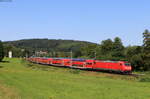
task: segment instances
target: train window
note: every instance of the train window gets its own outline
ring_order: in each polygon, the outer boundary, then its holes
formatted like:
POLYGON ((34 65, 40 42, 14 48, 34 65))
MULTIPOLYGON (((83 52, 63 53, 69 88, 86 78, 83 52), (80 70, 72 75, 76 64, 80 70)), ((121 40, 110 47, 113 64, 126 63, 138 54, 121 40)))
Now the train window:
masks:
POLYGON ((83 65, 81 64, 73 64, 73 66, 83 67, 83 65))
POLYGON ((88 65, 92 65, 92 63, 85 63, 88 65))

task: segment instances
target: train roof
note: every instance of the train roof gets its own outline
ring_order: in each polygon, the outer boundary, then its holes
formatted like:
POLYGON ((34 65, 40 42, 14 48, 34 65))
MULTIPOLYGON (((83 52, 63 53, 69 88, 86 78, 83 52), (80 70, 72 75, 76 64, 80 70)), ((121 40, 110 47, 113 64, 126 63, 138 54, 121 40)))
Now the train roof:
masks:
POLYGON ((48 58, 59 59, 57 60, 62 59, 71 59, 73 61, 80 61, 93 60, 101 62, 109 62, 113 63, 124 62, 128 63, 128 61, 118 61, 104 60, 98 60, 92 59, 78 58, 69 58, 71 57, 68 58, 64 57, 66 58, 62 57, 58 58, 59 57, 37 57, 33 56, 30 58, 37 58, 50 59, 48 58))

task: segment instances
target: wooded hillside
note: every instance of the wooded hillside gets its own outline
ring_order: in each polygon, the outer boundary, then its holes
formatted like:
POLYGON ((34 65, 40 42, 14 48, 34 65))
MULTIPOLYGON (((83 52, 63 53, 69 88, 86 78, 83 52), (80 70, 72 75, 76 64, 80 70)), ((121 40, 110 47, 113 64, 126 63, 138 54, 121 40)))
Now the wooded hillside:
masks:
POLYGON ((23 39, 25 40, 10 41, 4 42, 5 52, 6 56, 8 52, 8 50, 13 50, 14 54, 13 56, 17 56, 16 57, 20 56, 19 52, 23 51, 27 51, 25 52, 28 53, 32 54, 39 51, 48 52, 68 52, 72 51, 77 54, 80 54, 81 47, 89 45, 93 45, 95 46, 98 44, 84 41, 69 40, 65 40, 57 39, 59 40, 53 39, 23 39))

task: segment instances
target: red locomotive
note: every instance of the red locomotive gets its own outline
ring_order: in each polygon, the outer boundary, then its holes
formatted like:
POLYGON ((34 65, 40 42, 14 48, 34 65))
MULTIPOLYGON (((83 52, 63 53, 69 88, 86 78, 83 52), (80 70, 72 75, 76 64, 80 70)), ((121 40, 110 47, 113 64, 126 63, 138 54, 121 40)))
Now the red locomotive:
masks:
POLYGON ((131 73, 132 68, 130 63, 129 63, 125 61, 103 61, 91 59, 77 59, 61 58, 49 58, 35 57, 31 57, 27 59, 30 61, 36 63, 51 65, 58 66, 69 67, 73 68, 86 69, 103 70, 110 71, 114 71, 122 73, 131 73))

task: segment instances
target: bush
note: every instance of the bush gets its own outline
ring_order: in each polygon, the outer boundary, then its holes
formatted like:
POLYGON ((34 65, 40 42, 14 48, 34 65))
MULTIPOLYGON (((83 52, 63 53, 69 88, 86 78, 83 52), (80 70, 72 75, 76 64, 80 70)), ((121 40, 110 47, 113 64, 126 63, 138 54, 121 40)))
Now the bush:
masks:
POLYGON ((138 81, 143 82, 150 82, 150 77, 145 77, 143 78, 142 78, 138 81))
POLYGON ((0 42, 0 60, 1 62, 4 57, 4 54, 3 45, 1 41, 0 42))

